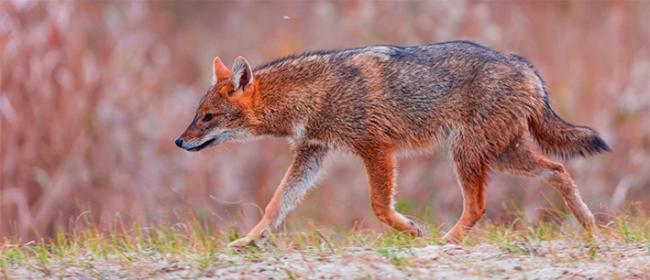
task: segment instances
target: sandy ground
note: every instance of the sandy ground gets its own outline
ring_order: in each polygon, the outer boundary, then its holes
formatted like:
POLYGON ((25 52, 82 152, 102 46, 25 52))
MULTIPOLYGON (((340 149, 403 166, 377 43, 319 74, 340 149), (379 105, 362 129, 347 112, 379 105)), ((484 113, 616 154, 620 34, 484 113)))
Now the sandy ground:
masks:
POLYGON ((50 260, 46 266, 36 264, 24 267, 11 266, 0 272, 0 276, 19 279, 67 278, 80 279, 147 279, 151 278, 166 279, 202 279, 207 278, 230 279, 369 279, 460 279, 480 279, 485 278, 496 279, 650 279, 650 244, 610 244, 591 247, 570 247, 561 242, 543 242, 535 245, 515 244, 505 246, 483 245, 467 248, 454 245, 428 246, 419 248, 385 249, 347 248, 343 249, 316 248, 306 251, 280 252, 276 250, 265 250, 249 254, 217 253, 211 256, 176 255, 161 255, 154 252, 147 252, 131 255, 110 256, 92 261, 91 257, 71 260, 62 259, 50 260))

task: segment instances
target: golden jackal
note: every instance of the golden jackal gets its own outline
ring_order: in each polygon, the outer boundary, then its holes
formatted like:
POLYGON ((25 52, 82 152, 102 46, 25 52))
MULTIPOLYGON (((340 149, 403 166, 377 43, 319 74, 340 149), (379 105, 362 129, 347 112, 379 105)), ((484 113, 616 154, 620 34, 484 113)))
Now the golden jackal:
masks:
POLYGON ((380 221, 398 230, 417 236, 423 234, 415 223, 393 209, 396 165, 394 155, 402 151, 430 149, 437 144, 448 144, 457 177, 463 193, 464 205, 461 218, 443 239, 448 242, 459 242, 485 212, 485 189, 489 171, 494 170, 512 174, 542 178, 559 191, 581 225, 589 232, 594 225, 594 217, 580 196, 577 188, 562 164, 549 160, 545 153, 567 158, 578 155, 583 156, 608 150, 606 143, 590 128, 569 124, 558 117, 549 106, 547 91, 542 80, 530 63, 520 56, 498 52, 470 42, 455 41, 428 45, 403 47, 385 46, 314 52, 282 58, 252 69, 243 57, 236 58, 233 68, 229 70, 218 57, 214 59, 213 70, 216 81, 201 101, 192 122, 175 143, 184 150, 197 151, 209 146, 231 141, 240 141, 266 135, 289 138, 295 151, 292 163, 270 202, 260 222, 243 238, 230 244, 235 247, 260 245, 268 232, 278 227, 314 183, 326 155, 331 149, 341 148, 362 157, 369 177, 372 209, 380 221), (530 133, 537 144, 531 143, 525 133, 530 133))

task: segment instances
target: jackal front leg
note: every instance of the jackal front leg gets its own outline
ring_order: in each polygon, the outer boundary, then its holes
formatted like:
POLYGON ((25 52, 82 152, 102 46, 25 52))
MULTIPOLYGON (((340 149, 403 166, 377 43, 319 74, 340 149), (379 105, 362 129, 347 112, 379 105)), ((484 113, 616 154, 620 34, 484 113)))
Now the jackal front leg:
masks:
POLYGON ((369 178, 370 186, 371 205, 374 212, 378 219, 382 222, 401 232, 407 233, 413 236, 422 236, 423 232, 415 222, 405 217, 394 209, 393 195, 396 183, 395 174, 395 162, 392 147, 388 146, 384 147, 379 146, 362 150, 361 154, 365 164, 369 178))
POLYGON ((292 163, 274 194, 271 200, 266 207, 263 217, 253 229, 244 237, 230 243, 229 246, 233 248, 251 247, 259 247, 264 242, 270 231, 275 229, 280 226, 283 220, 298 204, 313 185, 320 169, 322 161, 328 149, 320 145, 302 144, 296 148, 292 163))

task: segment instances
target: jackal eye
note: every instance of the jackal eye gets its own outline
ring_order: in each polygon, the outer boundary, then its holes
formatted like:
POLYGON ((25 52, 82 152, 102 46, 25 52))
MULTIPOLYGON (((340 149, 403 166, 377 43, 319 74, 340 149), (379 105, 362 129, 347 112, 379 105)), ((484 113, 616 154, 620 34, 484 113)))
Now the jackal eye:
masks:
POLYGON ((207 122, 213 119, 214 118, 214 114, 206 114, 202 119, 203 122, 207 122))

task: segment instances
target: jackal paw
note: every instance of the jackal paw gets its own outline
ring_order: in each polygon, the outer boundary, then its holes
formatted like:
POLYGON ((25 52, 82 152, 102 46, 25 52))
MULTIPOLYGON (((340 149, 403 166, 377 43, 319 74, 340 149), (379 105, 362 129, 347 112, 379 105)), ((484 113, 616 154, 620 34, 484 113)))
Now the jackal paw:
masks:
POLYGON ((414 229, 409 233, 415 237, 420 237, 424 236, 423 231, 419 225, 415 222, 411 220, 408 220, 408 224, 414 229))
POLYGON ((229 248, 237 250, 237 251, 252 248, 260 248, 264 246, 265 245, 264 238, 254 238, 249 236, 245 236, 245 237, 240 238, 228 244, 229 248))
POLYGON ((461 244, 463 239, 457 236, 456 236, 450 232, 448 232, 448 233, 444 235, 442 239, 444 243, 451 244, 461 244))

